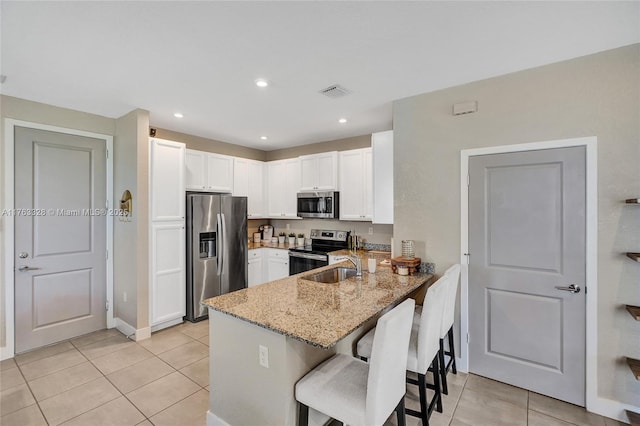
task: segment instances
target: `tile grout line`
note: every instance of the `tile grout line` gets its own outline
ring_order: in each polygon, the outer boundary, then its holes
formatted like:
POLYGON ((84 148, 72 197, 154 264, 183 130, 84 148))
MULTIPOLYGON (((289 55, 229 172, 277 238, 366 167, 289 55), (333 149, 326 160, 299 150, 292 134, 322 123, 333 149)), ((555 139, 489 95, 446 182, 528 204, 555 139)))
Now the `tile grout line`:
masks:
POLYGON ((449 424, 451 424, 452 423, 461 400, 462 396, 463 393, 466 388, 469 379, 470 373, 466 373, 467 376, 459 396, 457 400, 454 408, 452 412, 451 419, 450 417, 449 424))
MULTIPOLYGON (((48 425, 50 424, 44 413, 41 408, 39 402, 36 398, 30 386, 28 381, 16 361, 16 366, 24 381, 37 407, 43 418, 47 424, 48 425)), ((11 414, 17 412, 21 410, 29 407, 35 404, 32 404, 28 406, 7 414, 11 414)))

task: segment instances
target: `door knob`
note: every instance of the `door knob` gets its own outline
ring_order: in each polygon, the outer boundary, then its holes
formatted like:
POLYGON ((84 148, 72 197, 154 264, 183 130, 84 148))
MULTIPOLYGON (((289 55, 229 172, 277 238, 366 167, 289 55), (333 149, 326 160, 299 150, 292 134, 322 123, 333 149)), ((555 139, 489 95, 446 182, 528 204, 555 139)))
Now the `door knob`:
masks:
POLYGON ((20 252, 18 255, 19 258, 23 259, 28 258, 29 254, 26 252, 20 252))
POLYGON ((580 286, 577 286, 573 284, 572 284, 567 287, 559 286, 554 287, 559 290, 572 292, 573 293, 579 293, 581 289, 580 290, 580 286))
POLYGON ((31 270, 37 270, 41 268, 36 267, 32 267, 24 265, 18 268, 19 271, 23 272, 31 270))

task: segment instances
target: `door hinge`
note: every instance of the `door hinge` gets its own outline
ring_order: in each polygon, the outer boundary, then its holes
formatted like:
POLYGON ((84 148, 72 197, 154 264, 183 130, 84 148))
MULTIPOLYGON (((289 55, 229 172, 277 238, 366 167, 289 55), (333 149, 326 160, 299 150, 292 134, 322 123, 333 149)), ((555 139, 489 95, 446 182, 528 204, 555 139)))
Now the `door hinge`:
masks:
POLYGON ((107 249, 106 252, 106 259, 109 259, 109 253, 107 249))
POLYGON ((584 290, 585 294, 587 294, 587 288, 585 285, 584 290))
POLYGON ((110 305, 109 301, 107 301, 105 306, 105 310, 108 311, 109 311, 110 305))
POLYGON ((471 185, 470 184, 470 177, 468 173, 467 178, 467 186, 471 185))
POLYGON ((106 153, 106 158, 109 158, 109 151, 107 148, 106 153))
POLYGON ((464 255, 466 258, 466 263, 469 264, 470 262, 470 253, 464 253, 464 255))
POLYGON ((466 337, 466 342, 469 343, 469 335, 467 332, 466 337))

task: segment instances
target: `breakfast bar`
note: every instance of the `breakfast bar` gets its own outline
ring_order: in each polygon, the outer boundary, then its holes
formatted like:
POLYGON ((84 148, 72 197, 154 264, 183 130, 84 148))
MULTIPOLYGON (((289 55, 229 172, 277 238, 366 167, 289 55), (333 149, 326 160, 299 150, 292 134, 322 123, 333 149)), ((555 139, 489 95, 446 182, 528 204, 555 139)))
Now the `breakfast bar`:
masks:
MULTIPOLYGON (((342 262, 206 300, 209 311, 210 343, 210 400, 207 425, 296 425, 296 404, 294 396, 294 384, 306 373, 321 362, 336 353, 354 354, 353 348, 358 339, 374 326, 378 317, 408 297, 413 297, 432 281, 433 276, 425 272, 405 277, 393 274, 390 267, 378 267, 375 273, 364 271, 362 277, 341 277, 338 270, 351 266, 351 262, 342 262), (335 276, 333 283, 317 282, 318 277, 335 276)), ((308 424, 322 424, 326 418, 312 411, 308 424)))

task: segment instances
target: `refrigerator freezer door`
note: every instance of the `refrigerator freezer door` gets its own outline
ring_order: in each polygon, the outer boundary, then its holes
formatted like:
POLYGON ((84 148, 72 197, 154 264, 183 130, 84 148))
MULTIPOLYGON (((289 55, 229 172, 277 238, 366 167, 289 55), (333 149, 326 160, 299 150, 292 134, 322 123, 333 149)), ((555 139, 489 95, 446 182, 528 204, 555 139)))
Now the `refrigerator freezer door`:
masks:
POLYGON ((188 194, 187 199, 187 312, 186 318, 191 321, 206 317, 207 309, 201 305, 202 300, 221 295, 221 278, 218 274, 218 268, 219 258, 222 246, 217 218, 220 214, 220 196, 205 194, 188 194), (202 246, 203 237, 208 244, 202 246), (206 247, 206 253, 202 254, 203 247, 206 247))
POLYGON ((247 235, 247 197, 234 197, 221 195, 222 235, 223 246, 222 251, 222 256, 221 293, 223 294, 242 289, 247 287, 247 272, 248 258, 247 235))

